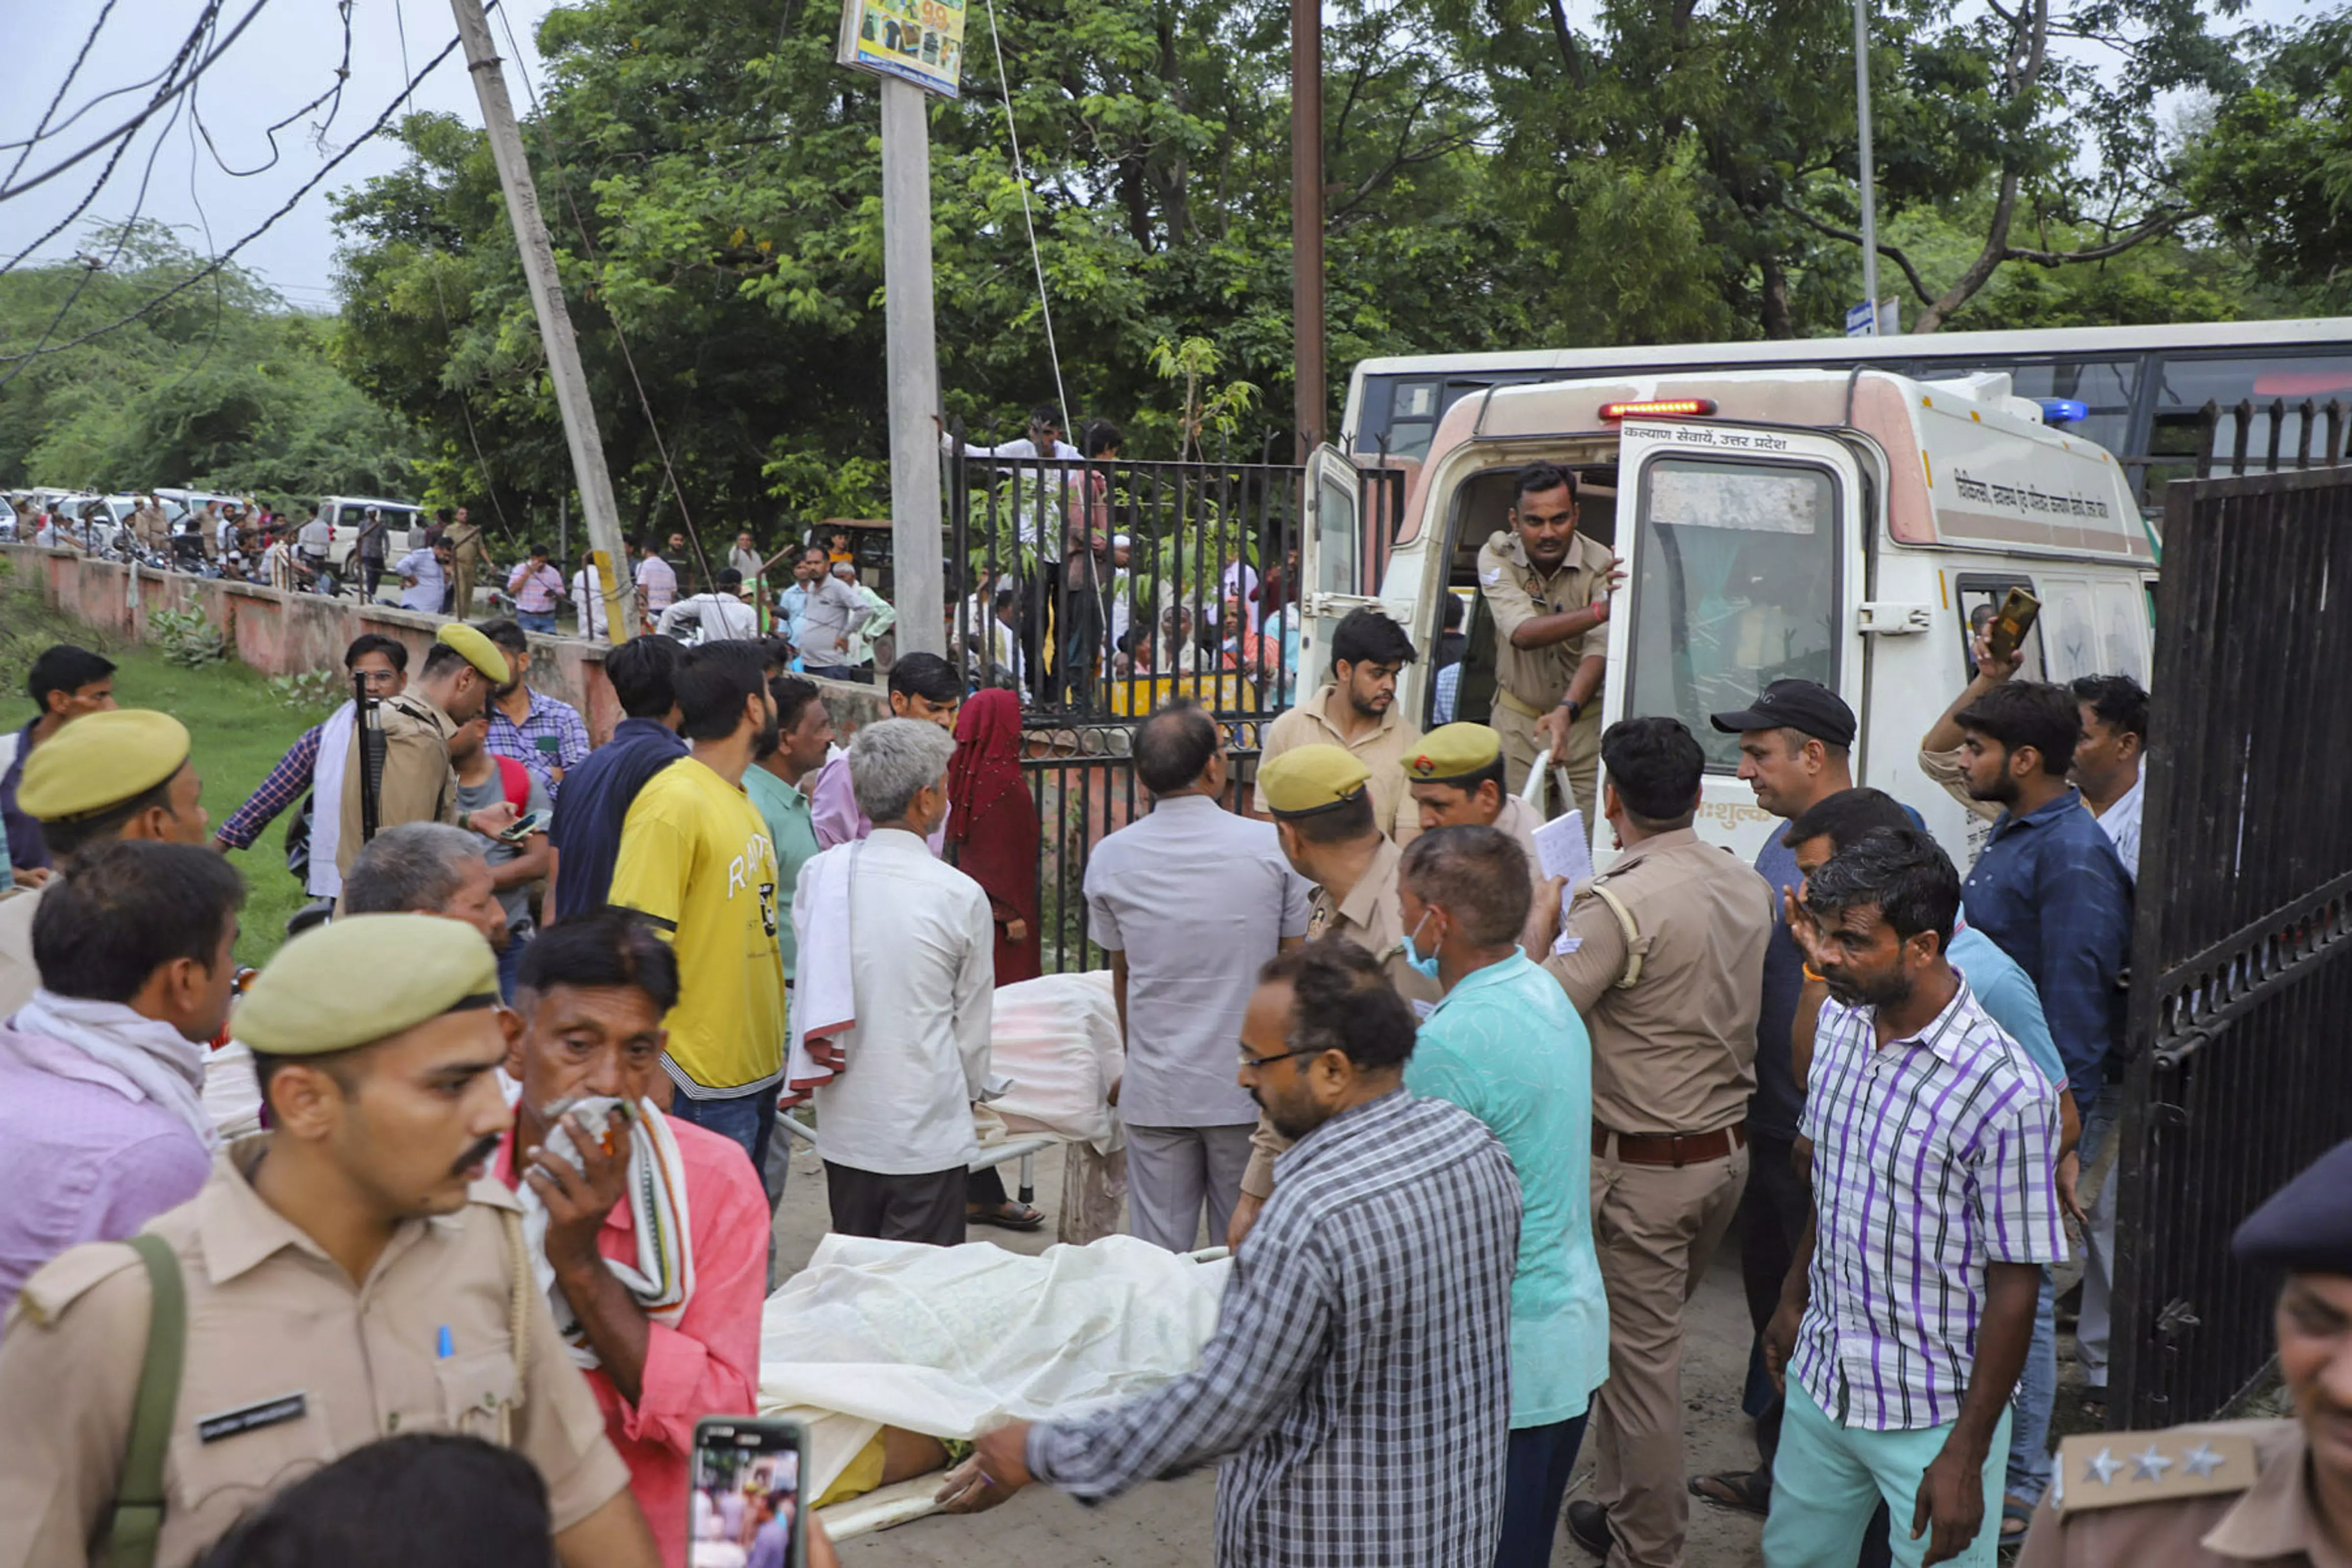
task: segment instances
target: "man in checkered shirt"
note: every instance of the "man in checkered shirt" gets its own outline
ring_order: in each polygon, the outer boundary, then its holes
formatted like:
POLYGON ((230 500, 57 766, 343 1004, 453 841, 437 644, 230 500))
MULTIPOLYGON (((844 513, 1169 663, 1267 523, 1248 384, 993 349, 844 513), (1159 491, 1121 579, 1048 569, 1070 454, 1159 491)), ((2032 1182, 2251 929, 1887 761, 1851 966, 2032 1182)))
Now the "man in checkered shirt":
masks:
POLYGON ((1415 1023, 1372 956, 1350 942, 1326 940, 1278 956, 1265 966, 1243 1023, 1241 1080, 1293 1144, 1280 1158, 1276 1191, 1234 1260, 1214 1333, 1194 1371, 1145 1396, 1082 1418, 1007 1426, 984 1436, 940 1494, 952 1512, 991 1508, 1034 1479, 1091 1502, 1230 1457, 1218 1481, 1215 1563, 1232 1568, 1490 1568, 1500 1532, 1509 1409, 1508 1313, 1520 1213, 1519 1183, 1500 1144, 1466 1111, 1402 1089, 1415 1023))
POLYGON ((1958 873, 1927 834, 1889 828, 1873 832, 1810 875, 1793 932, 1832 995, 1821 1013, 1800 1135, 1811 1144, 1813 1215, 1765 1339, 1768 1365, 1785 1379, 1786 1409, 1762 1549, 1768 1568, 1853 1562, 1869 1518, 1883 1499, 1894 1513, 1894 1562, 1902 1567, 1950 1561, 1992 1568, 1996 1555, 2012 1397, 2032 1331, 2042 1266, 2066 1255, 2053 1174, 2061 1142, 2058 1093, 2023 1048, 1989 1018, 1945 955, 1960 900, 1958 873))

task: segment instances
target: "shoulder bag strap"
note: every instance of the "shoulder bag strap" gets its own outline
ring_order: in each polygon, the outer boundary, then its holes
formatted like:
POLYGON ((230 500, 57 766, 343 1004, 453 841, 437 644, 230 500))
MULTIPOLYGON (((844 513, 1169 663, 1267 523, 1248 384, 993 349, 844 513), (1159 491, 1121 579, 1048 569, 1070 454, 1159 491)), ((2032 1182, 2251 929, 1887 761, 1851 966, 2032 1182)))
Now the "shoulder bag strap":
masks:
POLYGON ((539 1289, 520 1215, 512 1210, 499 1211, 508 1250, 509 1271, 509 1326, 515 1377, 514 1396, 498 1410, 498 1445, 502 1447, 512 1447, 514 1410, 524 1401, 529 1366, 530 1298, 539 1289))
POLYGON ((107 1568, 150 1568, 155 1559, 164 1512, 163 1476, 169 1438, 174 1424, 185 1348, 187 1302, 178 1258, 162 1238, 147 1233, 128 1238, 147 1270, 151 1288, 151 1317, 122 1471, 117 1489, 104 1563, 107 1568))

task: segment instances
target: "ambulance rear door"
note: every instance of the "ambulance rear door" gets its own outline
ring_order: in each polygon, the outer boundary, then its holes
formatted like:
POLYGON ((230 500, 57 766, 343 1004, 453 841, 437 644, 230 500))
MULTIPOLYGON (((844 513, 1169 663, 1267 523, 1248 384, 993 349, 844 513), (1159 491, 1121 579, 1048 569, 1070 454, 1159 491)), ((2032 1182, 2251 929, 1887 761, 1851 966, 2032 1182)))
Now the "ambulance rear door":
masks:
POLYGON ((1326 444, 1314 448, 1307 460, 1305 482, 1305 521, 1300 531, 1300 576, 1304 588, 1297 679, 1301 697, 1319 684, 1328 667, 1330 642, 1339 621, 1358 607, 1381 606, 1372 575, 1381 566, 1371 537, 1362 479, 1354 461, 1338 447, 1326 444))
MULTIPOLYGON (((1621 428, 1617 549, 1626 571, 1610 624, 1604 721, 1633 715, 1675 717, 1697 738, 1707 757, 1696 830, 1750 861, 1780 821, 1757 806, 1751 786, 1738 779, 1738 736, 1716 731, 1710 715, 1747 708, 1773 679, 1800 677, 1830 687, 1860 713, 1866 684, 1862 615, 1869 489, 1855 453, 1834 437, 1795 429, 1632 417, 1621 428)), ((1595 861, 1606 867, 1612 834, 1596 824, 1595 861)))

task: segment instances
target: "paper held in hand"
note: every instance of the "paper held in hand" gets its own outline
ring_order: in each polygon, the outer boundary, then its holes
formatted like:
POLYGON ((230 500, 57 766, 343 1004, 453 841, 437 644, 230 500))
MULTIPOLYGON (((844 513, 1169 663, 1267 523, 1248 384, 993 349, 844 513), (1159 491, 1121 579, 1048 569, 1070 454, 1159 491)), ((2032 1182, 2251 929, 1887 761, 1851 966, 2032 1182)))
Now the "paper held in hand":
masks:
MULTIPOLYGON (((1559 877, 1567 879, 1561 894, 1563 929, 1574 887, 1595 875, 1588 833, 1580 811, 1572 810, 1534 830, 1533 837, 1542 871, 1548 877, 1559 877)), ((1563 931, 1552 948, 1555 952, 1564 954, 1575 952, 1579 940, 1563 931)))

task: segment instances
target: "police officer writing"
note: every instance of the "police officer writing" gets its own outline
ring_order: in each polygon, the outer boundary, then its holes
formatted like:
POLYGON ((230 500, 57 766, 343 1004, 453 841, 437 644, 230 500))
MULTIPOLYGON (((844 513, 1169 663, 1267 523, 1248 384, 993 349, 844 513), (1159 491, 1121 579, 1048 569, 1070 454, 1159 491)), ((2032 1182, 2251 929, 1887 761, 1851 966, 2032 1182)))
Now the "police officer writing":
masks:
MULTIPOLYGON (((1773 926, 1773 892, 1752 868, 1693 833, 1706 759, 1696 737, 1674 718, 1643 717, 1617 722, 1601 738, 1605 813, 1622 853, 1609 871, 1578 887, 1565 923, 1571 948, 1543 962, 1584 1017, 1592 1039, 1592 1226, 1610 1314, 1610 1374, 1592 1403, 1588 1439, 1596 1455, 1595 1500, 1569 1505, 1570 1534, 1616 1568, 1673 1568, 1681 1562, 1687 1521, 1680 1374, 1684 1310, 1738 1209, 1749 1160, 1743 1120, 1756 1082, 1753 1068, 1765 948, 1773 926)), ((1557 880, 1531 932, 1548 952, 1559 903, 1557 880)))
POLYGON ((2233 1236, 2232 1254, 2247 1267, 2286 1271, 2274 1319, 2280 1373, 2295 1411, 2292 1418, 2210 1423, 2150 1433, 2096 1432, 2063 1439, 2053 1488, 2036 1515, 2016 1568, 2338 1568, 2352 1558, 2352 1142, 2324 1155, 2254 1212, 2233 1236))
POLYGON ((1508 762, 1511 783, 1523 783, 1539 749, 1549 748, 1555 765, 1567 769, 1577 808, 1589 826, 1593 822, 1595 779, 1601 726, 1598 702, 1605 670, 1606 635, 1593 636, 1610 617, 1610 594, 1622 579, 1622 570, 1608 548, 1579 531, 1576 479, 1564 468, 1538 461, 1516 474, 1508 530, 1492 533, 1477 556, 1480 588, 1496 628, 1496 688, 1493 718, 1508 762))
POLYGON ((0 1562, 45 1568, 101 1561, 184 1568, 246 1510, 341 1455, 393 1434, 448 1430, 499 1442, 530 1460, 547 1487, 557 1554, 568 1568, 651 1568, 659 1557, 590 1390, 574 1365, 525 1251, 517 1197, 483 1175, 511 1120, 494 1075, 520 1025, 498 1007, 494 956, 470 926, 421 915, 352 916, 294 939, 266 968, 235 1016, 276 1130, 229 1145, 195 1198, 158 1216, 134 1244, 95 1243, 69 1249, 28 1279, 0 1342, 0 1408, 17 1414, 0 1435, 8 1507, 0 1510, 0 1562))

